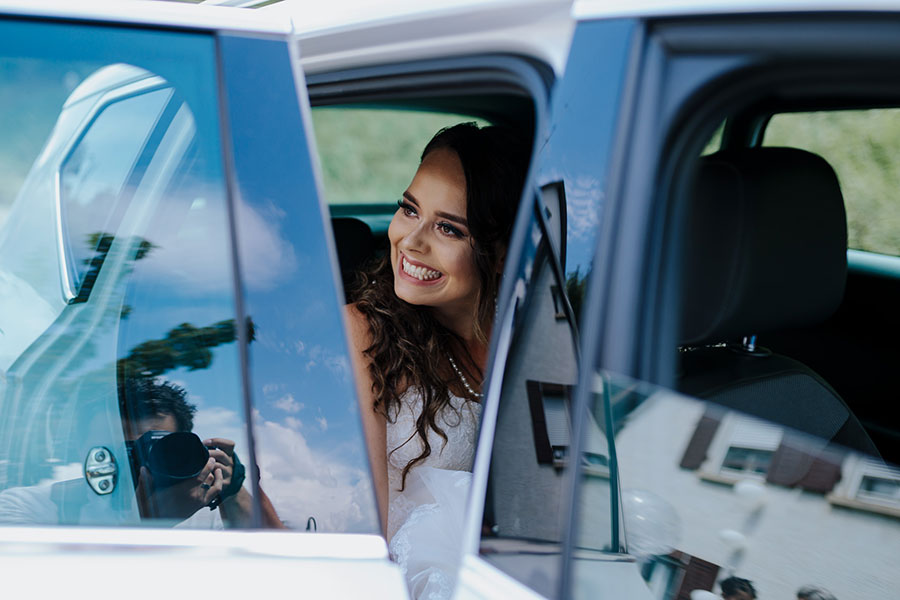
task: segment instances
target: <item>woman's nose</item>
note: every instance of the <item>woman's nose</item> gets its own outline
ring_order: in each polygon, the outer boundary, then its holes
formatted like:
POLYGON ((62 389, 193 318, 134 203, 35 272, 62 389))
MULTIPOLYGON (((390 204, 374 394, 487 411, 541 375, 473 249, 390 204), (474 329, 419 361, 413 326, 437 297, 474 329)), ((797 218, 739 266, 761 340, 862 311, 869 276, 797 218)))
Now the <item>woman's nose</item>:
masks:
POLYGON ((428 246, 427 234, 426 229, 427 223, 423 222, 418 222, 416 226, 409 231, 402 241, 402 248, 405 250, 421 253, 427 252, 428 246))

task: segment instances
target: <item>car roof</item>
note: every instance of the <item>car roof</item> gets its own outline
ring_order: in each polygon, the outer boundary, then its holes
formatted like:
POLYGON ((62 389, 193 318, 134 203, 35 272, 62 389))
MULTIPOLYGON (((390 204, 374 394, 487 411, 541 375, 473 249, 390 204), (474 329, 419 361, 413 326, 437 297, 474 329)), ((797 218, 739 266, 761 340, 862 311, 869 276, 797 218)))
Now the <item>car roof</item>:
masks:
POLYGON ((470 54, 498 53, 523 55, 538 60, 551 67, 558 76, 562 73, 574 25, 571 15, 571 0, 384 0, 378 3, 367 0, 331 0, 327 3, 302 0, 284 0, 257 10, 272 15, 279 15, 291 22, 300 45, 301 60, 308 73, 399 61, 470 54))
POLYGON ((627 2, 604 0, 573 0, 573 16, 579 20, 599 18, 712 15, 725 15, 748 14, 769 12, 776 13, 799 12, 831 12, 900 11, 900 2, 896 0, 631 0, 627 2))
POLYGON ((200 5, 187 3, 138 0, 81 0, 74 2, 67 0, 1 0, 0 5, 0 14, 12 16, 33 17, 133 25, 143 25, 213 31, 228 31, 269 34, 287 34, 291 32, 290 23, 282 18, 259 11, 254 11, 221 6, 200 5))

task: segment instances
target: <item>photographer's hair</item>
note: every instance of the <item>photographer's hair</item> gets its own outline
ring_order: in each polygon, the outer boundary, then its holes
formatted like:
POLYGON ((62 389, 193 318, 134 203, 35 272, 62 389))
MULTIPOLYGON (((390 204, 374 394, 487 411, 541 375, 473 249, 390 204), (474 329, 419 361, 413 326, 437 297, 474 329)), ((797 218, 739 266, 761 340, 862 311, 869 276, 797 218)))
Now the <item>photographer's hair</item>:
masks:
POLYGON ((799 600, 837 600, 835 596, 830 592, 822 588, 815 586, 807 585, 798 589, 796 595, 799 600))
MULTIPOLYGON (((452 353, 469 381, 479 381, 484 377, 460 338, 439 323, 430 311, 407 303, 396 296, 390 255, 377 261, 361 274, 350 297, 367 320, 373 342, 364 352, 371 360, 369 369, 372 376, 376 410, 390 420, 395 417, 400 396, 410 387, 420 389, 423 396, 423 409, 416 422, 418 436, 423 444, 423 452, 403 469, 403 487, 410 468, 428 457, 432 450, 427 438, 428 428, 432 429, 446 442, 446 434, 437 423, 437 417, 449 403, 449 388, 453 389, 465 398, 465 390, 459 389, 458 377, 448 369, 447 356, 452 353)), ((478 127, 475 123, 462 123, 439 131, 424 148, 421 160, 436 150, 451 150, 459 157, 466 180, 466 217, 474 251, 474 260, 480 283, 475 305, 475 338, 486 344, 495 311, 502 264, 524 184, 531 148, 515 131, 501 126, 478 127)))
POLYGON ((727 598, 735 595, 739 592, 746 592, 754 599, 757 597, 755 588, 749 580, 735 576, 731 576, 721 581, 720 585, 723 597, 727 598))
POLYGON ((130 423, 136 423, 144 419, 170 415, 175 419, 177 431, 190 432, 193 428, 193 419, 197 407, 186 400, 186 392, 182 387, 167 381, 157 382, 153 378, 141 377, 128 377, 121 381, 118 387, 119 403, 122 419, 130 423))

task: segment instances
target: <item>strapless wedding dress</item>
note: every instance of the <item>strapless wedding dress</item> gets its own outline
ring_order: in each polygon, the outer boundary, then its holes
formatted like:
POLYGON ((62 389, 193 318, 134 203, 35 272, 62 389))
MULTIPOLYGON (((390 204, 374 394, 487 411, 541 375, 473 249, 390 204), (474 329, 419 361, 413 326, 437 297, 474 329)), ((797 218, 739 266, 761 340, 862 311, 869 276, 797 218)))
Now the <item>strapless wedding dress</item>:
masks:
POLYGON ((455 584, 461 549, 461 536, 476 444, 481 408, 481 404, 450 395, 450 404, 438 418, 438 423, 447 435, 446 443, 435 431, 428 429, 428 438, 432 454, 411 469, 407 476, 405 488, 401 491, 402 471, 408 462, 421 454, 423 445, 415 429, 415 422, 422 409, 423 400, 419 389, 411 389, 402 395, 395 418, 387 423, 388 470, 389 488, 388 537, 391 555, 404 572, 413 600, 449 600, 455 584))

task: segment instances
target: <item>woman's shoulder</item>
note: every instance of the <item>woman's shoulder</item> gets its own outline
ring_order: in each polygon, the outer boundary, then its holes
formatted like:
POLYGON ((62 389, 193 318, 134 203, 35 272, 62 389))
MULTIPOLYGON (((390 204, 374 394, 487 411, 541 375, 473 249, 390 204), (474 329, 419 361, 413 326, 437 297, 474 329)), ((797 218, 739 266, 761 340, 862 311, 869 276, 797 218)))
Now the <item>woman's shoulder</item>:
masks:
POLYGON ((366 317, 359 309, 356 303, 351 303, 344 306, 344 317, 350 339, 355 349, 361 352, 371 344, 372 335, 370 326, 366 317))

